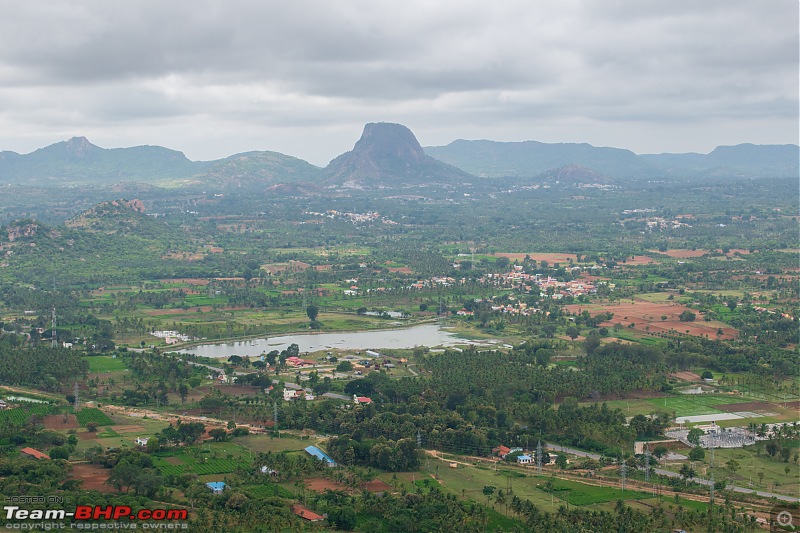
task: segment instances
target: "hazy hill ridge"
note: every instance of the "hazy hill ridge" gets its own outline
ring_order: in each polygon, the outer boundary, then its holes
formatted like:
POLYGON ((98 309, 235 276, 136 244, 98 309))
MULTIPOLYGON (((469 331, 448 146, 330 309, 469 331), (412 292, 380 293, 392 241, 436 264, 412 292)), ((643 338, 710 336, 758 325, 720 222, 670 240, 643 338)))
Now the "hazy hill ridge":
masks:
POLYGON ((447 145, 422 148, 411 130, 400 124, 369 122, 352 150, 334 158, 324 170, 298 158, 271 151, 248 152, 213 161, 191 161, 181 152, 158 146, 105 149, 92 144, 84 137, 75 137, 23 155, 8 151, 0 152, 0 183, 23 184, 35 186, 64 185, 109 185, 124 182, 135 182, 159 185, 169 181, 172 186, 194 186, 228 190, 279 191, 296 194, 318 191, 316 186, 364 188, 419 186, 473 182, 479 178, 519 177, 534 178, 556 169, 580 167, 612 180, 630 178, 659 178, 799 177, 800 146, 794 145, 754 145, 720 146, 708 154, 637 154, 624 149, 565 143, 551 144, 534 141, 500 142, 485 140, 457 140, 447 145))
POLYGON ((638 155, 628 150, 569 143, 548 144, 534 141, 514 142, 499 142, 487 140, 457 140, 445 146, 425 147, 427 154, 478 176, 492 178, 510 176, 533 177, 552 169, 577 165, 614 178, 648 177, 656 178, 663 177, 743 176, 758 177, 796 177, 799 171, 800 149, 797 145, 762 145, 744 144, 733 146, 720 146, 708 154, 656 154, 638 155))

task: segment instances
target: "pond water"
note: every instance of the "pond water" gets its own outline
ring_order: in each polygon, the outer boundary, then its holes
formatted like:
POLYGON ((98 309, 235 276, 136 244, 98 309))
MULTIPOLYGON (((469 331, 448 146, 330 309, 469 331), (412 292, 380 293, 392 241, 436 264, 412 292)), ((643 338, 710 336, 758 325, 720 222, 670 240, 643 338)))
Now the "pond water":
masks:
POLYGON ((301 352, 310 352, 329 349, 354 350, 379 349, 409 349, 420 346, 428 347, 462 345, 470 342, 435 324, 429 324, 389 330, 352 332, 296 334, 225 343, 203 344, 182 350, 178 353, 188 353, 206 357, 220 358, 232 355, 249 356, 258 356, 265 352, 276 350, 280 351, 286 349, 292 343, 297 343, 301 352))

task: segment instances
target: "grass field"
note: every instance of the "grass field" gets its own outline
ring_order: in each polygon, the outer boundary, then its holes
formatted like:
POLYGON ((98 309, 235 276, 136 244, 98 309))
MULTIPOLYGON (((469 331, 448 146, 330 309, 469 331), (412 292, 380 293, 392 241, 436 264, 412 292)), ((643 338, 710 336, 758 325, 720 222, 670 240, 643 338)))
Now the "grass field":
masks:
MULTIPOLYGON (((785 463, 781 460, 770 457, 764 451, 760 456, 756 455, 754 445, 743 449, 715 449, 715 478, 722 479, 731 479, 734 484, 747 487, 751 484, 754 489, 765 490, 795 496, 800 492, 800 468, 797 463, 791 460, 785 463), (739 469, 732 473, 724 467, 731 458, 739 464, 739 469), (763 481, 758 477, 760 472, 764 473, 763 481), (788 474, 785 470, 789 468, 788 474)), ((796 445, 792 450, 792 458, 795 453, 800 453, 796 445)))
POLYGON ((311 444, 311 440, 304 440, 292 437, 283 436, 277 439, 267 435, 248 435, 235 439, 235 442, 245 448, 254 452, 260 452, 264 453, 269 451, 273 452, 294 451, 302 450, 306 447, 311 444))
POLYGON ((750 401, 733 395, 721 395, 699 394, 697 395, 687 395, 671 396, 663 398, 650 399, 645 400, 651 404, 654 410, 665 410, 670 413, 674 412, 678 416, 690 416, 720 413, 724 412, 711 406, 738 403, 750 401))
POLYGON ((594 486, 562 479, 549 479, 544 487, 546 491, 551 492, 562 500, 567 501, 571 504, 580 506, 620 500, 626 500, 647 499, 652 497, 651 494, 633 490, 622 490, 617 488, 594 486))
POLYGON ((99 373, 118 372, 127 370, 123 359, 121 357, 113 358, 110 356, 93 356, 86 358, 89 364, 89 371, 93 373, 99 373))

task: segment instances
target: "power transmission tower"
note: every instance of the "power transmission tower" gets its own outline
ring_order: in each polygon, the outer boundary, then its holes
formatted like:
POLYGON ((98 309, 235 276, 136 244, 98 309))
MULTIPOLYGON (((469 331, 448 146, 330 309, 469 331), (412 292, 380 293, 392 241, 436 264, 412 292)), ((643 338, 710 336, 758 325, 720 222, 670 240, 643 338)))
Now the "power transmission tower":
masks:
POLYGON ((54 305, 52 309, 51 333, 51 348, 56 348, 58 344, 57 342, 56 323, 56 309, 54 305))
POLYGON ((541 475, 542 473, 542 454, 543 456, 541 441, 539 440, 537 444, 536 453, 536 457, 537 475, 541 475))
POLYGON ((74 385, 74 409, 76 412, 80 409, 79 390, 79 386, 77 382, 77 380, 74 385))
POLYGON ((623 459, 620 466, 621 484, 621 490, 623 491, 625 490, 626 480, 627 469, 626 465, 626 461, 623 459))
POLYGON ((273 405, 273 413, 274 429, 277 430, 278 428, 278 405, 276 401, 273 405))
POLYGON ((418 431, 416 437, 417 447, 420 448, 422 447, 422 439, 420 431, 418 431))
POLYGON ((713 472, 712 472, 709 479, 710 495, 710 504, 713 508, 714 502, 714 479, 713 472))
POLYGON ((646 443, 645 454, 645 479, 649 484, 650 478, 650 456, 649 443, 646 443))

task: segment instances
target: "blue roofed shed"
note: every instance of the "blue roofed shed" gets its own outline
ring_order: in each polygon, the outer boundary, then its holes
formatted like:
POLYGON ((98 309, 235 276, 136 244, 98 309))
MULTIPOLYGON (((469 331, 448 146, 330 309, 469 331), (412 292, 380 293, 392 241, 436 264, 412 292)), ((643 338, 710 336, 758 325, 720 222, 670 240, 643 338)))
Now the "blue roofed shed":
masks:
POLYGON ((215 494, 221 494, 224 490, 226 485, 225 482, 210 482, 206 483, 207 487, 215 494))
POLYGON ((337 466, 334 460, 330 457, 322 450, 315 446, 309 446, 304 449, 307 453, 326 463, 328 466, 333 467, 337 466))

